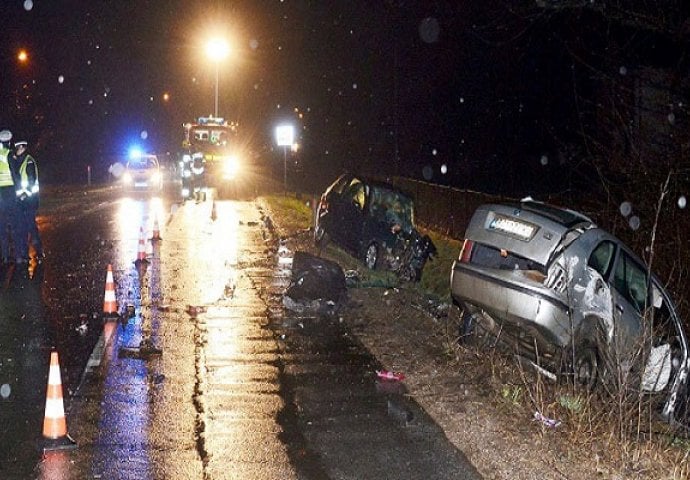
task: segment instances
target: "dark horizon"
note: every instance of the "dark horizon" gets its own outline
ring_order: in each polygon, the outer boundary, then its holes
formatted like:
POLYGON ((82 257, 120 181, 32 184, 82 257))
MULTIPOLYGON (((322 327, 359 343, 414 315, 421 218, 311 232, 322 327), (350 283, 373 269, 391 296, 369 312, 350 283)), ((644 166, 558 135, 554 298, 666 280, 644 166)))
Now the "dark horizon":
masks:
POLYGON ((29 141, 42 167, 42 182, 62 182, 83 178, 89 164, 95 177, 136 143, 149 152, 175 154, 180 144, 183 123, 213 112, 214 70, 201 48, 207 31, 219 24, 232 41, 235 54, 219 69, 219 115, 241 122, 243 138, 270 161, 281 161, 281 150, 274 145, 273 129, 279 121, 291 121, 299 128, 300 163, 328 178, 345 169, 409 177, 464 188, 525 194, 572 187, 591 175, 581 164, 587 155, 582 146, 583 97, 595 103, 598 87, 591 79, 597 75, 624 76, 610 69, 628 65, 628 71, 657 62, 687 70, 687 63, 677 62, 688 43, 668 41, 663 33, 613 23, 598 12, 581 9, 522 9, 523 16, 513 15, 497 2, 459 6, 452 2, 325 2, 194 2, 149 0, 133 6, 103 0, 94 2, 32 3, 17 1, 4 8, 6 41, 0 49, 4 74, 0 83, 0 126, 29 141), (612 40, 636 42, 607 54, 612 40), (29 53, 29 62, 20 65, 15 56, 22 47, 29 53))

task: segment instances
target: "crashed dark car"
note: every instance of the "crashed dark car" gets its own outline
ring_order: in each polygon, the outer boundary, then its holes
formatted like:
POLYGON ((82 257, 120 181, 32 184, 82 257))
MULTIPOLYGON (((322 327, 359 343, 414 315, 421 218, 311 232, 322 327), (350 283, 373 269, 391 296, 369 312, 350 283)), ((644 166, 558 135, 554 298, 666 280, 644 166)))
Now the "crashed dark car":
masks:
POLYGON ((317 245, 322 247, 330 240, 363 260, 369 269, 384 269, 393 271, 404 281, 420 281, 425 262, 432 257, 436 251, 432 241, 427 235, 421 235, 414 226, 414 203, 412 197, 394 186, 383 182, 373 181, 360 176, 346 173, 337 178, 322 195, 317 211, 314 238, 317 245))
POLYGON ((462 334, 475 339, 480 332, 498 339, 556 376, 569 375, 581 385, 589 389, 599 386, 625 383, 653 401, 664 420, 687 424, 687 381, 689 365, 687 336, 673 301, 661 282, 625 244, 580 213, 525 199, 520 203, 482 205, 474 213, 466 230, 463 246, 451 272, 451 290, 453 301, 464 311, 462 334))

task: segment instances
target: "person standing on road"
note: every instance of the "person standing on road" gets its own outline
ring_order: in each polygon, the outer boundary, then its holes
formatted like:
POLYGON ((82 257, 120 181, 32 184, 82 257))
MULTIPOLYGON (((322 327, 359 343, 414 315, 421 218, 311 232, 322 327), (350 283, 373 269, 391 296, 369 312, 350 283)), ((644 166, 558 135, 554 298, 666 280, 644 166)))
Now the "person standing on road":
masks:
POLYGON ((15 222, 15 192, 13 180, 9 163, 10 159, 10 155, 9 142, 13 136, 9 130, 2 130, 0 133, 0 248, 1 260, 3 265, 9 263, 10 259, 10 232, 11 228, 15 222))
POLYGON ((15 143, 15 151, 10 159, 10 166, 16 194, 17 216, 15 241, 16 257, 17 264, 28 260, 28 252, 29 242, 33 247, 39 264, 44 257, 41 239, 36 223, 36 216, 39 205, 39 194, 38 165, 34 158, 27 152, 27 141, 20 141, 15 143))

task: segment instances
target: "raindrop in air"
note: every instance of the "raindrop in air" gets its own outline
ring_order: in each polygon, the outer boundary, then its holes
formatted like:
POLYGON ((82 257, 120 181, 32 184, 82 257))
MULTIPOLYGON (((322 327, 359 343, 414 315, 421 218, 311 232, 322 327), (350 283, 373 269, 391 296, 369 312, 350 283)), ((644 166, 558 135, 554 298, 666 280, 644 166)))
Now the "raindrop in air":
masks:
POLYGON ((438 21, 434 18, 428 17, 423 19, 419 27, 419 34, 422 40, 426 43, 433 43, 437 42, 439 37, 440 31, 440 27, 438 21))
POLYGON ((432 152, 431 152, 433 156, 436 156, 438 152, 437 153, 437 149, 433 148, 435 149, 432 149, 432 152))
POLYGON ((686 207, 687 203, 686 197, 683 195, 682 195, 678 198, 677 203, 679 208, 683 209, 686 207))
POLYGON ((546 166, 548 163, 548 157, 546 155, 542 155, 540 159, 540 162, 542 166, 546 166))
POLYGON ((631 214, 632 210, 632 206, 630 202, 625 201, 621 203, 620 208, 620 213, 625 217, 626 217, 631 214))
POLYGON ((122 163, 118 162, 116 162, 109 167, 109 170, 110 174, 116 178, 120 178, 120 176, 124 173, 125 169, 125 167, 122 163))
POLYGON ((675 114, 673 113, 669 113, 667 117, 668 122, 672 125, 675 124, 675 114))
POLYGON ((429 181, 432 179, 433 175, 433 169, 431 168, 432 167, 428 165, 424 167, 422 173, 425 180, 429 181))
POLYGON ((625 66, 621 66, 619 69, 619 74, 624 76, 625 75, 627 74, 627 68, 625 66))
POLYGON ((148 132, 146 130, 142 130, 144 131, 141 131, 140 136, 143 140, 146 140, 148 136, 148 132))
POLYGON ((0 396, 4 399, 10 398, 9 397, 11 393, 11 388, 9 384, 3 384, 0 388, 0 396))
POLYGON ((250 41, 250 47, 251 49, 255 50, 257 49, 259 44, 258 40, 254 39, 253 39, 251 40, 250 41))
POLYGON ((31 11, 33 7, 33 1, 31 0, 25 0, 23 6, 26 11, 31 11))
POLYGON ((445 175, 447 172, 448 171, 447 166, 446 164, 442 164, 441 167, 441 173, 445 175))
POLYGON ((635 216, 631 216, 629 220, 629 225, 631 229, 635 231, 639 229, 640 225, 640 221, 639 217, 635 216))
POLYGON ((352 88, 356 90, 358 86, 357 83, 353 83, 352 88))
POLYGON ((60 75, 58 78, 58 81, 61 85, 64 81, 64 76, 60 75))

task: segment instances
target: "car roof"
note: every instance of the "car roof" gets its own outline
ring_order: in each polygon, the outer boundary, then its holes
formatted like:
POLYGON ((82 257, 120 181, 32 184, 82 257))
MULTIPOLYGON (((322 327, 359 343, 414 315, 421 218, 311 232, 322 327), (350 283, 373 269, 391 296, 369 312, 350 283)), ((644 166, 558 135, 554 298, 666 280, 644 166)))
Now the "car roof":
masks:
POLYGON ((346 176, 351 179, 356 178, 371 187, 383 188, 399 194, 409 198, 409 199, 414 200, 414 195, 403 189, 391 183, 371 177, 365 175, 361 175, 354 173, 349 172, 342 175, 341 178, 346 176))

